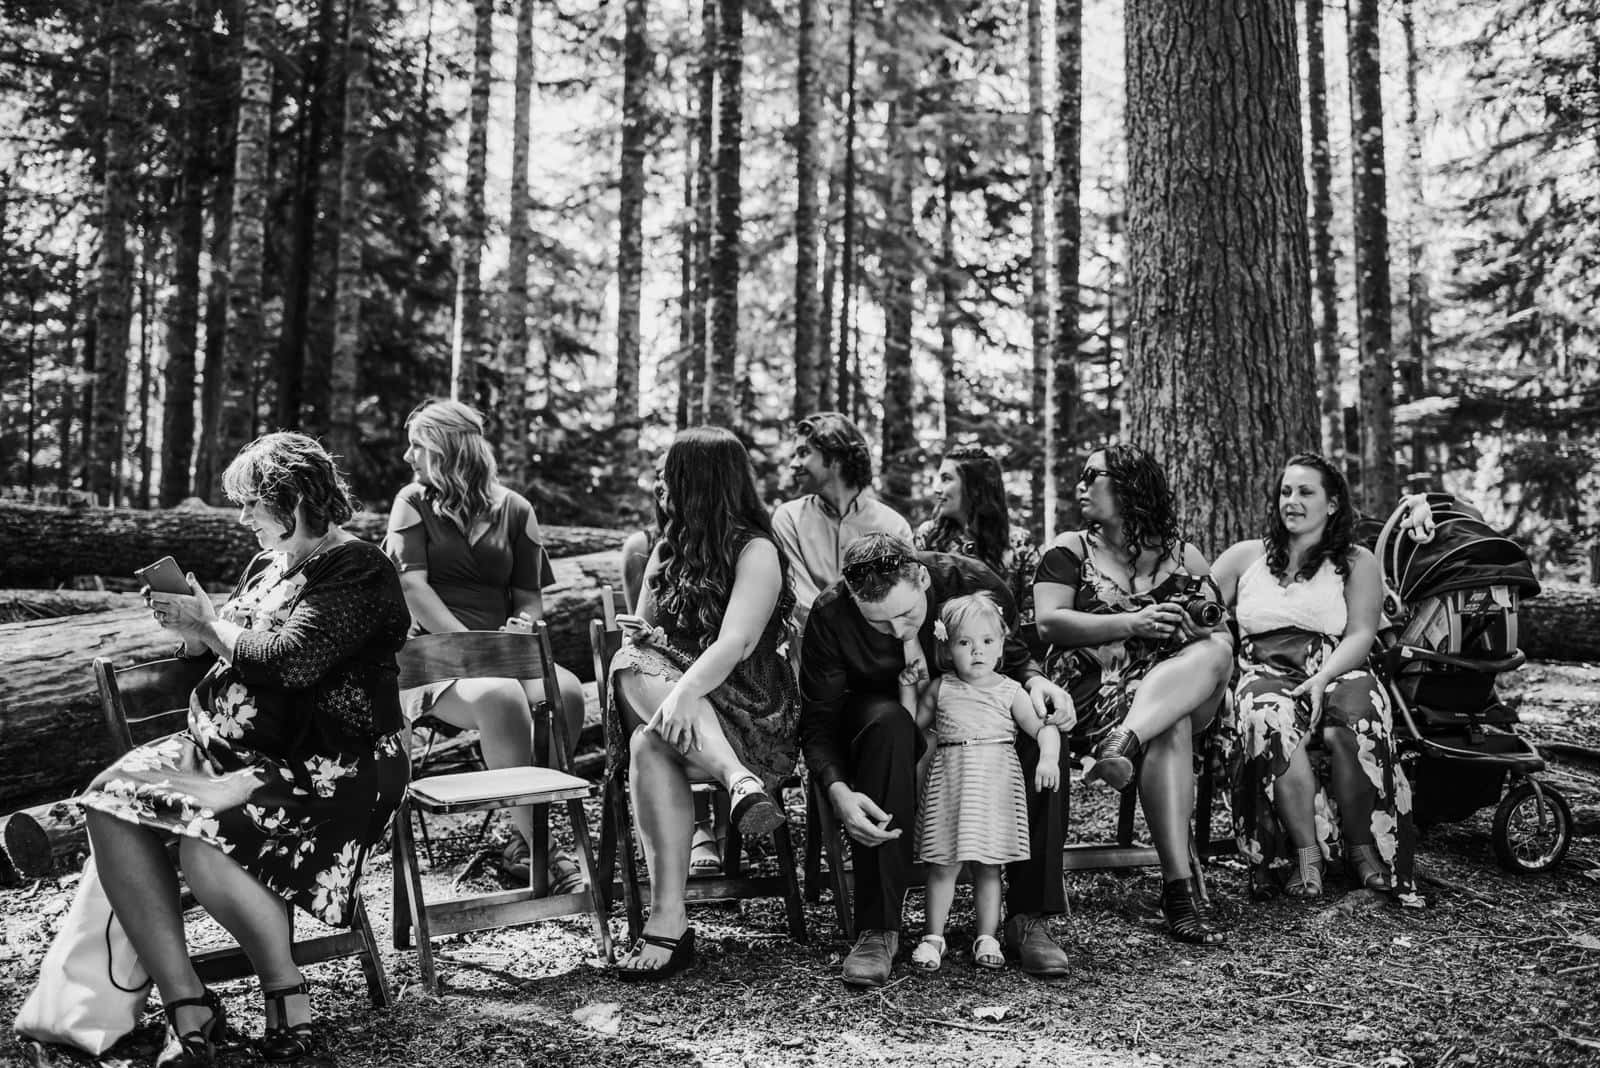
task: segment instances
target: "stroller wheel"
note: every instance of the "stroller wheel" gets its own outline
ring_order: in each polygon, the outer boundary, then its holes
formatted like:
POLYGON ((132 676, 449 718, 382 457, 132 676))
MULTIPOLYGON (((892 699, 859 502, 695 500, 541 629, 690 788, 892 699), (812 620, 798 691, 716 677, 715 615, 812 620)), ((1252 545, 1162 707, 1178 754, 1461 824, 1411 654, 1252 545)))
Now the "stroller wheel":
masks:
POLYGON ((1568 803, 1559 792, 1541 783, 1537 789, 1530 780, 1522 780, 1515 783, 1497 807, 1493 820, 1492 843, 1499 865, 1512 873, 1529 874, 1550 870, 1564 858, 1570 845, 1572 830, 1572 816, 1568 803))

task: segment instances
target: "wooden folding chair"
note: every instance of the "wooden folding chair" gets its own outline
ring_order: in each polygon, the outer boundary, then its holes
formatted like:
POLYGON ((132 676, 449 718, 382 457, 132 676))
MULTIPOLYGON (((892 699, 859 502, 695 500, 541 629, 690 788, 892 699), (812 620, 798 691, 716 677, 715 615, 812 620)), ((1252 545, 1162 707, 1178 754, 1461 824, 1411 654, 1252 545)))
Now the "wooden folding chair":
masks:
MULTIPOLYGON (((118 669, 109 658, 95 658, 93 665, 106 727, 115 755, 121 756, 138 744, 185 728, 191 693, 210 665, 210 660, 177 658, 150 661, 118 669)), ((387 1009, 392 1003, 391 991, 357 880, 348 931, 293 941, 293 959, 300 966, 351 956, 359 956, 373 1006, 387 1009)), ((254 972, 243 950, 236 945, 196 953, 191 959, 200 978, 207 983, 251 976, 254 972)), ((292 933, 295 917, 292 909, 287 910, 292 933)))
POLYGON ((414 926, 422 981, 431 993, 439 990, 431 943, 436 936, 516 925, 584 913, 591 915, 601 957, 611 960, 611 948, 604 897, 597 877, 583 800, 594 795, 597 787, 571 773, 566 725, 547 627, 539 621, 531 634, 474 631, 420 636, 410 639, 398 656, 401 689, 454 678, 473 677, 508 678, 543 682, 544 698, 534 708, 535 756, 552 766, 513 767, 435 776, 412 781, 395 820, 395 945, 403 949, 414 926), (411 813, 437 814, 534 807, 534 838, 530 845, 530 886, 526 889, 480 895, 429 904, 425 901, 411 828, 411 813), (587 887, 578 893, 548 896, 548 806, 558 803, 566 806, 587 887))
MULTIPOLYGON (((723 853, 723 870, 720 874, 690 875, 684 891, 686 902, 738 900, 767 897, 784 897, 789 935, 797 942, 807 942, 808 935, 790 827, 785 823, 772 833, 779 875, 752 875, 744 871, 744 843, 736 825, 730 825, 723 853)), ((614 891, 612 882, 620 853, 622 866, 621 883, 630 935, 636 939, 643 930, 643 894, 633 843, 632 816, 624 767, 608 777, 602 797, 602 835, 600 855, 600 878, 609 898, 614 891)), ((615 621, 615 597, 609 587, 604 588, 602 600, 604 620, 591 620, 590 633, 601 709, 607 708, 611 661, 621 645, 621 632, 615 621)), ((713 805, 726 810, 726 792, 719 782, 702 780, 690 782, 692 791, 713 793, 713 805)), ((798 779, 792 777, 780 785, 780 789, 799 786, 798 779)), ((609 753, 613 740, 608 734, 606 744, 609 753)), ((605 724, 608 733, 612 727, 608 719, 605 724)))

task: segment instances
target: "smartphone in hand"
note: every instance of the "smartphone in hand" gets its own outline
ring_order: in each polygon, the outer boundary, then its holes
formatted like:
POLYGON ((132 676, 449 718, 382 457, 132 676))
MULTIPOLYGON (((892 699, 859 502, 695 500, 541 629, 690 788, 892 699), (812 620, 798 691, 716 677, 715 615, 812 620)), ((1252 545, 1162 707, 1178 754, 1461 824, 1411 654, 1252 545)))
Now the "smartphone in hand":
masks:
POLYGON ((615 617, 617 625, 625 631, 633 631, 645 629, 647 625, 644 619, 636 614, 618 613, 615 617))
POLYGON ((194 592, 190 587, 182 570, 173 557, 167 556, 146 567, 137 570, 133 573, 153 592, 180 595, 190 595, 194 592))

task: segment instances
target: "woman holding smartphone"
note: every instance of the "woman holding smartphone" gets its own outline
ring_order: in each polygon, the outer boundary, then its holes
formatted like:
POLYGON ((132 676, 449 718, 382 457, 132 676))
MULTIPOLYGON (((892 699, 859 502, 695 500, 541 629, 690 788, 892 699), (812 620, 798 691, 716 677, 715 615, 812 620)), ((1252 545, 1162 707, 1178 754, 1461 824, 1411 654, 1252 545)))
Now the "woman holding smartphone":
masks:
MULTIPOLYGON (((532 506, 522 495, 498 482, 496 460, 484 434, 484 418, 473 408, 452 400, 423 403, 408 419, 406 457, 416 479, 397 494, 391 512, 386 548, 400 573, 401 587, 413 619, 412 634, 524 627, 542 616, 541 588, 553 580, 532 506)), ((402 691, 403 706, 409 722, 426 715, 457 728, 478 730, 483 759, 489 769, 529 765, 533 760, 531 705, 542 698, 542 686, 501 678, 466 678, 402 691)), ((527 884, 532 820, 529 809, 510 810, 516 833, 502 856, 502 870, 508 879, 527 884)), ((569 853, 554 848, 549 855, 550 893, 573 893, 585 886, 581 870, 569 853)), ((570 741, 575 746, 582 725, 584 701, 580 682, 570 671, 557 667, 570 741)))

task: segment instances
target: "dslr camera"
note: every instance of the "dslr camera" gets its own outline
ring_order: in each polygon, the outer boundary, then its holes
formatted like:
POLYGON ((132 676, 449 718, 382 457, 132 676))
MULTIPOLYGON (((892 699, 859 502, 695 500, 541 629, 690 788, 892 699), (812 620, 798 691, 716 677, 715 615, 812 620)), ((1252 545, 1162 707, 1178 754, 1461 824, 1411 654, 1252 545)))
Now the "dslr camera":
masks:
POLYGON ((1166 603, 1172 604, 1182 609, 1196 626, 1208 628, 1213 627, 1222 622, 1225 612, 1222 606, 1206 596, 1205 584, 1202 580, 1196 579, 1167 599, 1166 603))

